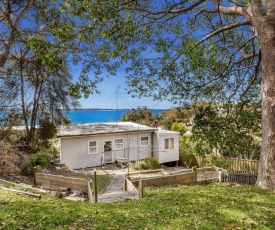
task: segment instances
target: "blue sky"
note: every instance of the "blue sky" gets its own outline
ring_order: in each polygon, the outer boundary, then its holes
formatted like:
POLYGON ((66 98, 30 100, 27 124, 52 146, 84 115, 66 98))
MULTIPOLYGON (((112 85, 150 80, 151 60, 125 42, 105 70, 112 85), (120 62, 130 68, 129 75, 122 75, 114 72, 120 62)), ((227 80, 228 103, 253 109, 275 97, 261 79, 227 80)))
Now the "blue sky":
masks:
MULTIPOLYGON (((167 109, 176 105, 166 100, 160 101, 154 101, 152 97, 134 98, 126 92, 127 87, 126 83, 125 74, 123 68, 120 68, 117 72, 117 76, 111 76, 105 77, 103 81, 97 86, 101 94, 92 94, 88 99, 82 98, 78 101, 81 103, 82 108, 98 108, 104 109, 106 108, 111 109, 134 108, 141 106, 146 106, 151 109, 167 109)), ((80 65, 78 66, 71 66, 71 73, 73 76, 74 80, 76 80, 80 73, 81 69, 80 65)), ((107 73, 103 73, 102 76, 107 75, 107 73)), ((92 73, 89 75, 92 76, 92 73)))
POLYGON ((132 98, 131 95, 127 94, 125 80, 124 76, 120 75, 121 76, 111 76, 102 80, 104 81, 97 86, 101 94, 95 94, 91 95, 87 100, 83 98, 79 100, 83 108, 107 108, 111 109, 122 108, 135 108, 139 106, 146 106, 151 109, 166 109, 170 108, 175 105, 168 101, 155 101, 151 98, 147 97, 140 98, 132 98), (117 87, 119 87, 118 89, 117 91, 117 87))

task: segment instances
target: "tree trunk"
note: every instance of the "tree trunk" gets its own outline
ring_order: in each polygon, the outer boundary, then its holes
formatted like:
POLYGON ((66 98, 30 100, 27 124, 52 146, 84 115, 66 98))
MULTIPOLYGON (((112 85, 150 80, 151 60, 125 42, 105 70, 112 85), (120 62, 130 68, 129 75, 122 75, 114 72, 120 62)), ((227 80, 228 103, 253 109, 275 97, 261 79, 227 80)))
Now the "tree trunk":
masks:
POLYGON ((262 87, 262 103, 261 107, 262 113, 262 142, 260 160, 257 183, 256 182, 257 186, 264 188, 275 189, 275 66, 274 62, 275 58, 275 21, 273 18, 266 16, 257 27, 259 28, 258 32, 261 45, 262 62, 263 68, 261 87, 262 87))
MULTIPOLYGON (((20 60, 20 74, 21 88, 20 86, 21 94, 21 101, 22 113, 25 127, 26 131, 27 141, 29 138, 30 132, 28 124, 28 114, 25 103, 25 84, 23 70, 23 58, 22 58, 20 60)), ((22 54, 21 52, 21 58, 22 56, 22 54)))

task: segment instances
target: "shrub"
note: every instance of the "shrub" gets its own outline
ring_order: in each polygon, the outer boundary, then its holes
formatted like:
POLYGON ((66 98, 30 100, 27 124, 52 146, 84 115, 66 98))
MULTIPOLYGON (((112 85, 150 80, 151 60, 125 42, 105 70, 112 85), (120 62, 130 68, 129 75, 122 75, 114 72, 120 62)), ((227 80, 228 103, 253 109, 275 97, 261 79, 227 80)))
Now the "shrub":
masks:
POLYGON ((195 146, 193 142, 192 143, 191 135, 183 135, 185 136, 180 136, 179 139, 179 147, 180 155, 193 155, 195 153, 194 146, 195 146))
POLYGON ((50 155, 46 153, 38 152, 38 153, 31 155, 28 160, 24 162, 21 166, 21 172, 26 175, 30 175, 32 173, 33 169, 33 167, 38 166, 42 167, 43 168, 49 168, 51 165, 51 159, 50 155))
POLYGON ((47 168, 51 166, 51 157, 46 153, 39 152, 35 154, 34 154, 30 157, 30 161, 33 166, 41 166, 43 168, 47 168))
POLYGON ((11 148, 5 151, 2 149, 0 149, 0 176, 11 176, 20 174, 20 166, 23 160, 24 161, 27 157, 23 154, 21 154, 18 150, 14 148, 11 148))
POLYGON ((41 140, 45 140, 50 139, 54 137, 55 137, 56 133, 57 133, 57 129, 55 124, 46 119, 42 120, 39 121, 40 126, 39 131, 39 137, 41 140))
POLYGON ((214 166, 226 169, 228 169, 231 164, 233 163, 233 159, 223 158, 213 156, 212 158, 211 156, 211 164, 214 166))
POLYGON ((158 161, 155 157, 151 157, 151 158, 146 159, 145 162, 148 168, 151 169, 155 169, 159 168, 160 165, 158 161))
POLYGON ((140 161, 136 161, 134 164, 134 168, 137 169, 147 169, 148 168, 146 162, 143 160, 138 160, 140 161))
POLYGON ((33 171, 33 167, 30 161, 28 160, 24 162, 23 162, 20 167, 20 170, 23 175, 31 175, 33 171))

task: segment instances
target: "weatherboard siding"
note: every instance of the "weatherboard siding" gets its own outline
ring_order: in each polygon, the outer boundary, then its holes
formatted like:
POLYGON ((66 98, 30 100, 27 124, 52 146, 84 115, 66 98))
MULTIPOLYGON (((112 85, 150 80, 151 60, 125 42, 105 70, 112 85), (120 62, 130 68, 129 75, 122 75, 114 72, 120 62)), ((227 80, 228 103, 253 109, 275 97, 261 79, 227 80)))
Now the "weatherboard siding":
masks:
POLYGON ((74 169, 93 167, 102 165, 104 158, 104 141, 111 141, 122 138, 124 139, 124 149, 114 149, 114 146, 112 146, 112 162, 119 158, 128 158, 129 153, 129 160, 132 161, 136 160, 145 159, 151 156, 151 146, 152 142, 151 133, 153 132, 140 132, 138 133, 132 133, 110 134, 85 136, 67 137, 63 137, 60 139, 61 157, 61 163, 63 163, 68 167, 74 169), (88 143, 91 141, 97 141, 97 153, 88 154, 88 143), (149 145, 145 147, 140 147, 140 138, 148 136, 149 145))
POLYGON ((90 167, 101 165, 101 163, 103 155, 100 150, 100 148, 98 148, 98 152, 94 154, 88 154, 88 142, 93 140, 95 140, 89 137, 75 137, 73 138, 61 138, 61 163, 64 163, 68 168, 75 169, 90 167))
POLYGON ((154 152, 154 156, 158 159, 159 163, 164 163, 168 162, 177 161, 179 160, 179 133, 175 132, 163 132, 159 131, 154 133, 154 144, 156 149, 158 146, 158 151, 156 151, 154 152), (165 139, 167 139, 168 138, 174 138, 174 148, 172 149, 165 149, 165 139))

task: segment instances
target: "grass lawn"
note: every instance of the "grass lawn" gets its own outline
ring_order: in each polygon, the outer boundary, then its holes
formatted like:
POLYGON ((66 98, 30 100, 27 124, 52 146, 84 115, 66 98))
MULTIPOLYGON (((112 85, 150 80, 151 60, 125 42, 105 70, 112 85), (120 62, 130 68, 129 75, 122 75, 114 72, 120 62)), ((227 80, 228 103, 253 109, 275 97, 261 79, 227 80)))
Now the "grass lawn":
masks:
POLYGON ((114 229, 212 229, 259 229, 263 230, 268 229, 275 229, 275 192, 273 191, 259 189, 247 186, 218 184, 198 186, 180 186, 174 187, 152 188, 145 190, 145 198, 135 201, 108 204, 102 203, 82 203, 63 200, 44 195, 41 200, 31 198, 4 191, 0 189, 0 229, 114 229))
MULTIPOLYGON (((106 174, 104 175, 97 175, 97 185, 98 193, 104 192, 103 191, 108 184, 111 179, 113 176, 114 175, 106 174)), ((84 175, 79 174, 72 176, 74 177, 87 180, 92 179, 93 181, 94 176, 92 175, 84 175)), ((94 190, 94 187, 93 188, 94 190)))

